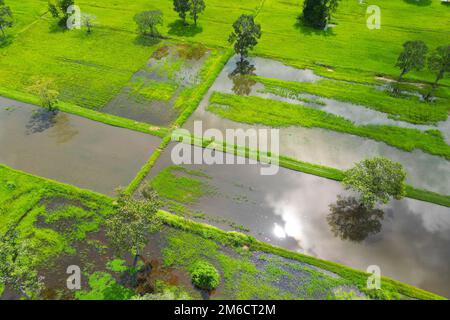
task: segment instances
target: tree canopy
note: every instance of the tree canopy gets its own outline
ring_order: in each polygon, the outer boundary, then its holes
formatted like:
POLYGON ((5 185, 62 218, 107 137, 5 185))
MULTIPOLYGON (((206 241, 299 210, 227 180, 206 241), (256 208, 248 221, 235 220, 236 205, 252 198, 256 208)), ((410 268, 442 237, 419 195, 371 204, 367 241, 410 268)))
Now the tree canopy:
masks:
POLYGON ((343 183, 347 189, 351 189, 360 194, 362 203, 369 209, 373 208, 377 202, 386 203, 392 198, 399 199, 405 196, 406 190, 405 179, 406 181, 406 173, 402 165, 383 157, 377 157, 364 160, 357 164, 351 169, 346 171, 343 183))
POLYGON ((4 37, 6 36, 5 29, 7 28, 11 28, 13 25, 13 16, 10 7, 5 4, 4 0, 0 0, 0 29, 2 33, 3 38, 4 37))
POLYGON ((229 43, 234 45, 234 49, 236 53, 240 55, 241 61, 248 56, 248 52, 256 46, 262 34, 260 25, 255 23, 253 15, 242 14, 233 25, 233 31, 229 37, 229 43))
POLYGON ((141 35, 155 37, 159 37, 160 35, 158 29, 158 25, 163 25, 163 13, 159 10, 155 10, 151 11, 146 11, 136 14, 134 18, 135 22, 136 22, 138 31, 141 35))
POLYGON ((117 212, 109 217, 106 222, 106 228, 111 247, 117 255, 123 255, 127 253, 134 253, 135 257, 134 264, 135 265, 143 250, 148 242, 149 235, 158 230, 161 225, 161 221, 157 215, 157 212, 161 205, 157 195, 154 191, 146 191, 144 199, 139 200, 135 200, 132 196, 121 193, 118 198, 117 203, 118 207, 117 212))
POLYGON ((403 45, 403 50, 400 54, 397 60, 396 67, 401 68, 401 73, 399 79, 401 81, 404 75, 413 70, 419 71, 423 69, 425 65, 426 61, 426 56, 428 49, 425 43, 419 40, 420 41, 406 41, 403 45))
POLYGON ((206 6, 204 0, 189 0, 190 12, 191 17, 194 21, 194 24, 197 25, 198 18, 200 13, 201 13, 205 10, 206 6))
POLYGON ((437 76, 436 77, 431 90, 427 97, 431 95, 433 90, 437 87, 439 81, 443 78, 445 74, 450 72, 450 45, 445 46, 441 46, 435 49, 431 54, 428 60, 428 69, 437 76))

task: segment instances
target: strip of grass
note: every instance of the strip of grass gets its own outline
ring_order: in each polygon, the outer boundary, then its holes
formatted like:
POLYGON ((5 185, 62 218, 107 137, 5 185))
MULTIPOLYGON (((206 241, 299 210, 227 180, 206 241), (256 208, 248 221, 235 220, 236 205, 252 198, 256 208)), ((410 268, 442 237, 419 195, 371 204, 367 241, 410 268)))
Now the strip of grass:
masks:
POLYGON ((227 232, 209 225, 192 221, 176 216, 160 210, 159 215, 167 225, 199 235, 207 239, 212 239, 222 244, 237 247, 247 245, 250 249, 270 253, 309 264, 337 274, 345 279, 349 280, 354 284, 362 291, 374 298, 386 298, 398 296, 398 294, 419 299, 445 299, 437 295, 397 281, 386 277, 382 277, 380 290, 366 290, 367 279, 370 274, 338 264, 298 253, 293 252, 283 249, 261 242, 250 236, 235 232, 227 232))
MULTIPOLYGON (((342 181, 344 178, 344 171, 336 168, 305 162, 280 155, 278 158, 278 165, 285 168, 318 176, 337 181, 342 181)), ((231 152, 236 155, 267 163, 266 159, 262 158, 259 152, 254 150, 250 150, 246 147, 236 145, 232 146, 227 145, 226 142, 214 141, 207 139, 203 139, 192 136, 185 136, 181 133, 177 134, 178 142, 188 143, 196 146, 218 150, 224 152, 231 152)), ((406 188, 406 197, 447 207, 450 207, 450 195, 445 195, 407 185, 406 188)), ((272 155, 274 159, 277 156, 272 155)))
POLYGON ((447 102, 439 100, 435 103, 427 103, 420 101, 418 97, 413 96, 409 97, 399 98, 394 97, 369 85, 360 84, 324 79, 314 83, 281 81, 279 80, 259 77, 254 78, 265 86, 265 90, 276 94, 280 87, 295 93, 306 93, 360 105, 382 112, 390 114, 391 118, 417 124, 435 124, 440 121, 444 121, 447 119, 450 106, 447 102))
POLYGON ((246 97, 215 92, 210 99, 210 104, 208 110, 222 117, 243 123, 254 124, 261 124, 274 127, 301 126, 309 128, 314 127, 322 128, 364 137, 383 142, 390 145, 403 150, 410 151, 416 149, 420 149, 428 153, 444 157, 448 160, 450 159, 450 147, 444 140, 439 130, 430 130, 423 132, 417 129, 413 129, 382 125, 372 125, 358 126, 346 119, 320 110, 256 97, 246 97))
MULTIPOLYGON (((168 132, 167 128, 158 127, 145 123, 139 122, 113 115, 100 112, 90 109, 85 108, 69 103, 60 101, 57 105, 58 109, 64 112, 80 116, 91 120, 100 122, 114 126, 128 129, 160 137, 164 137, 168 132)), ((0 88, 0 95, 8 98, 13 99, 38 106, 39 105, 39 101, 38 97, 29 94, 3 88, 0 88)))

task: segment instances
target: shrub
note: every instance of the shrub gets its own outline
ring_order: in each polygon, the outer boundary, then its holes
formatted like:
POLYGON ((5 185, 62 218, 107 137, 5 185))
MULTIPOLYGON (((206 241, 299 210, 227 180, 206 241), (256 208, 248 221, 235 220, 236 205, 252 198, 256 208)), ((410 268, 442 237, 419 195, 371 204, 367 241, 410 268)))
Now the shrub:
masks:
POLYGON ((205 261, 197 261, 191 268, 190 272, 193 284, 199 288, 207 290, 212 290, 218 287, 220 283, 220 277, 219 273, 215 267, 209 263, 205 261))

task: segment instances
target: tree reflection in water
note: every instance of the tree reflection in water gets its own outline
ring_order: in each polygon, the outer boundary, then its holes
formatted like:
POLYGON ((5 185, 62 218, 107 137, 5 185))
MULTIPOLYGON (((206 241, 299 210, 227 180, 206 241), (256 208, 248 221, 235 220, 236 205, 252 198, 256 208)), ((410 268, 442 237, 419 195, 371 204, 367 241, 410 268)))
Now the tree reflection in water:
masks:
POLYGON ((327 221, 331 228, 331 230, 336 237, 339 237, 343 240, 348 240, 354 242, 360 242, 366 239, 368 236, 376 234, 380 232, 382 227, 382 221, 384 217, 384 212, 379 209, 367 209, 356 197, 346 197, 338 196, 337 202, 330 205, 330 212, 327 217, 327 221))
POLYGON ((242 95, 249 95, 253 86, 257 83, 257 82, 249 76, 255 75, 255 66, 251 64, 248 60, 243 60, 236 63, 236 68, 229 74, 229 78, 233 81, 233 87, 232 89, 235 94, 242 95))

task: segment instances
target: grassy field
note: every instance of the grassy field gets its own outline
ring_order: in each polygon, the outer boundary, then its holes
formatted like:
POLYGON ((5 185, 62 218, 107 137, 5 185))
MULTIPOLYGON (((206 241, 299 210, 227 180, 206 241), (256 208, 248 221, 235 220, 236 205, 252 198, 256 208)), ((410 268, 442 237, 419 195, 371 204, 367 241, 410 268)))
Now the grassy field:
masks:
MULTIPOLYGON (((83 299, 128 299, 146 286, 136 289, 120 281, 127 270, 129 261, 120 261, 113 257, 104 238, 98 237, 105 216, 114 212, 112 199, 97 194, 54 182, 0 166, 0 233, 14 227, 18 229, 21 239, 31 242, 32 254, 27 257, 28 268, 36 269, 47 276, 49 290, 43 290, 46 296, 83 299), (81 263, 88 285, 75 293, 64 292, 67 263, 74 262, 81 263), (54 281, 61 278, 62 282, 54 281)), ((408 297, 423 299, 440 299, 437 295, 386 278, 382 279, 382 289, 375 292, 365 290, 365 273, 322 260, 286 251, 257 241, 251 237, 234 232, 226 232, 210 226, 189 221, 162 211, 158 213, 166 226, 156 238, 149 242, 150 246, 145 253, 148 259, 160 259, 163 268, 152 280, 168 280, 163 276, 175 271, 179 277, 187 277, 189 267, 199 259, 210 261, 219 269, 223 283, 214 298, 243 299, 255 298, 302 299, 315 298, 336 299, 341 297, 336 290, 343 286, 350 287, 355 291, 360 290, 370 297, 398 299, 408 297), (279 277, 294 280, 292 286, 280 286, 279 277), (339 278, 330 277, 325 270, 338 274, 339 278)), ((178 283, 175 289, 186 293, 192 298, 200 298, 200 293, 185 281, 178 283)), ((171 286, 160 282, 158 286, 171 286)))
POLYGON ((371 86, 366 85, 326 79, 313 83, 289 82, 259 77, 254 78, 265 86, 264 91, 279 95, 285 95, 302 93, 306 93, 364 106, 375 110, 389 114, 391 118, 418 124, 435 124, 440 121, 446 121, 450 107, 449 99, 440 99, 434 103, 427 103, 422 101, 416 96, 412 96, 394 97, 387 93, 379 90, 371 86))
MULTIPOLYGON (((137 0, 124 6, 121 0, 76 1, 83 11, 97 16, 97 25, 89 36, 82 30, 63 32, 55 29, 53 20, 46 13, 48 1, 27 1, 9 0, 17 22, 15 27, 8 31, 12 38, 0 48, 0 87, 23 91, 29 86, 32 79, 38 77, 54 78, 62 93, 62 100, 93 108, 101 108, 125 85, 130 78, 148 59, 155 49, 155 45, 143 45, 136 36, 133 16, 140 11, 157 8, 164 12, 165 22, 162 33, 172 38, 198 42, 212 46, 228 46, 227 41, 232 22, 242 13, 259 13, 257 19, 262 24, 263 36, 254 54, 264 55, 284 60, 296 66, 315 66, 332 77, 372 81, 375 74, 397 75, 398 71, 393 67, 404 40, 417 39, 424 40, 432 49, 450 39, 446 24, 450 19, 450 11, 435 0, 428 6, 419 6, 403 1, 374 1, 382 10, 382 30, 370 30, 366 27, 365 6, 355 1, 343 1, 335 17, 337 26, 327 33, 314 31, 297 25, 296 18, 300 12, 301 1, 295 0, 282 1, 276 0, 226 1, 208 0, 206 12, 201 16, 198 28, 181 28, 170 1, 162 0, 151 1, 137 0), (334 69, 334 73, 320 68, 317 64, 324 64, 334 69)), ((411 79, 424 79, 429 81, 434 78, 427 71, 410 74, 411 79)), ((443 85, 450 85, 449 80, 442 80, 443 85)))
POLYGON ((253 124, 261 124, 276 127, 296 126, 311 127, 318 127, 365 137, 384 142, 390 145, 407 151, 411 151, 417 148, 434 155, 438 155, 450 160, 450 147, 444 140, 439 130, 430 130, 423 132, 419 130, 382 125, 372 125, 358 126, 346 119, 320 110, 262 98, 258 97, 246 97, 215 92, 210 99, 210 104, 208 110, 228 119, 239 122, 253 124))

